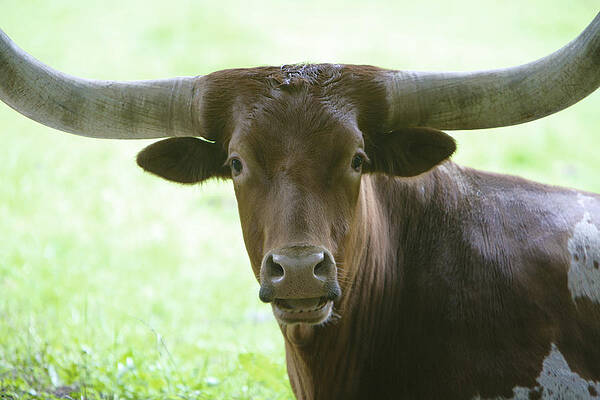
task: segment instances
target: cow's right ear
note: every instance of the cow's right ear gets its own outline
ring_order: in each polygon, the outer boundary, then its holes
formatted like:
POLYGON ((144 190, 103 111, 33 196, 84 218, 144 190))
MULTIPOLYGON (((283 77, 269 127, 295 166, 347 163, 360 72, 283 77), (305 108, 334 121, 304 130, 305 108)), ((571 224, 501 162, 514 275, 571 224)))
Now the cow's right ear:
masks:
POLYGON ((445 133, 431 128, 412 127, 398 129, 390 133, 380 135, 366 145, 366 150, 371 162, 364 172, 373 172, 406 177, 416 176, 429 170, 449 158, 456 149, 455 141, 445 133))
POLYGON ((213 177, 222 178, 227 178, 231 177, 230 169, 224 165, 227 156, 225 152, 218 144, 212 143, 193 137, 177 137, 159 141, 143 149, 137 156, 137 163, 140 167, 149 172, 171 181, 187 184, 194 184, 213 177))

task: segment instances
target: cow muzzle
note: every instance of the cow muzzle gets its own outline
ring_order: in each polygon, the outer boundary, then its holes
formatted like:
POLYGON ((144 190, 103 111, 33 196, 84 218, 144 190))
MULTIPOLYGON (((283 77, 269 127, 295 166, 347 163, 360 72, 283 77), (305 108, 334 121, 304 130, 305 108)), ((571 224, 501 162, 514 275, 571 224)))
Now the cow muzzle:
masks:
POLYGON ((313 246, 292 246, 271 251, 266 254, 261 265, 259 298, 264 302, 271 302, 274 313, 279 322, 287 324, 298 323, 318 324, 327 320, 331 314, 334 301, 341 296, 341 290, 337 278, 336 264, 330 252, 324 248, 313 246))

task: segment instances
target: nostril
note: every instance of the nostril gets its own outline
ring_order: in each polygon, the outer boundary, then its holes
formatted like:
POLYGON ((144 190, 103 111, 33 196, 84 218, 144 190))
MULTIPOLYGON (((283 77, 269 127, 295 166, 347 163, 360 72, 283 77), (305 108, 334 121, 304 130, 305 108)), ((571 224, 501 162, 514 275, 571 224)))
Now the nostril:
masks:
POLYGON ((284 271, 282 267, 278 264, 272 263, 271 274, 272 279, 279 279, 283 277, 284 275, 284 271))
POLYGON ((271 282, 275 283, 284 278, 285 272, 282 266, 274 261, 272 256, 270 257, 267 263, 267 273, 268 277, 271 282))
POLYGON ((328 260, 324 260, 317 264, 314 268, 314 274, 317 278, 321 280, 325 280, 328 278, 329 274, 329 270, 328 266, 329 264, 328 260))

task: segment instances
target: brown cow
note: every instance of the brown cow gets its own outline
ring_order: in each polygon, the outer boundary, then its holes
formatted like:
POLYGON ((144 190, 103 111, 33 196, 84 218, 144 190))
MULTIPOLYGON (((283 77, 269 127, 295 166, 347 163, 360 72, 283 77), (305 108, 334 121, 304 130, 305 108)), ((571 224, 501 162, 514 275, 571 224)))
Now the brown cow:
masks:
POLYGON ((85 80, 64 75, 43 65, 18 49, 2 32, 0 39, 0 98, 16 110, 51 127, 86 136, 120 138, 179 136, 155 143, 138 154, 140 167, 175 182, 194 183, 213 177, 233 179, 246 246, 263 301, 270 302, 285 339, 289 377, 296 396, 301 399, 355 399, 590 398, 600 394, 600 196, 461 167, 447 160, 455 150, 453 139, 437 129, 472 129, 515 124, 543 117, 578 101, 600 86, 600 13, 578 39, 544 59, 520 67, 471 73, 422 73, 384 70, 368 66, 321 64, 227 70, 200 77, 126 83, 85 80))

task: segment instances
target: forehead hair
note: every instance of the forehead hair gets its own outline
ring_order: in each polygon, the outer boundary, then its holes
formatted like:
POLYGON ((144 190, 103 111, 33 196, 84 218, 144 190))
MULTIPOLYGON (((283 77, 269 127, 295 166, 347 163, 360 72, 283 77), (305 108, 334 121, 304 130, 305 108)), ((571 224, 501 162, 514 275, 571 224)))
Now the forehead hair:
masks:
POLYGON ((221 71, 211 74, 210 85, 204 97, 207 101, 203 108, 204 120, 208 121, 207 131, 211 132, 213 138, 220 137, 224 143, 228 143, 234 132, 250 132, 254 129, 276 128, 297 129, 299 135, 314 132, 329 132, 344 125, 351 130, 364 132, 372 130, 374 120, 378 126, 382 119, 380 103, 383 96, 382 87, 372 79, 374 67, 331 64, 295 64, 278 67, 261 67, 246 69, 234 69, 221 71), (220 115, 224 118, 214 118, 220 115))
POLYGON ((249 97, 241 95, 234 107, 237 120, 232 136, 236 145, 240 140, 253 147, 267 148, 271 145, 279 146, 283 143, 292 147, 301 141, 305 150, 312 151, 312 147, 323 145, 336 145, 335 140, 348 141, 353 144, 360 140, 361 135, 355 127, 354 116, 347 103, 333 87, 336 80, 341 76, 340 68, 329 65, 295 65, 284 66, 277 70, 267 69, 262 77, 263 89, 249 97))
POLYGON ((282 90, 292 91, 298 88, 310 86, 318 88, 325 88, 341 78, 342 72, 342 66, 338 64, 295 64, 291 65, 283 65, 278 69, 271 71, 267 78, 271 81, 272 85, 276 86, 282 90))

